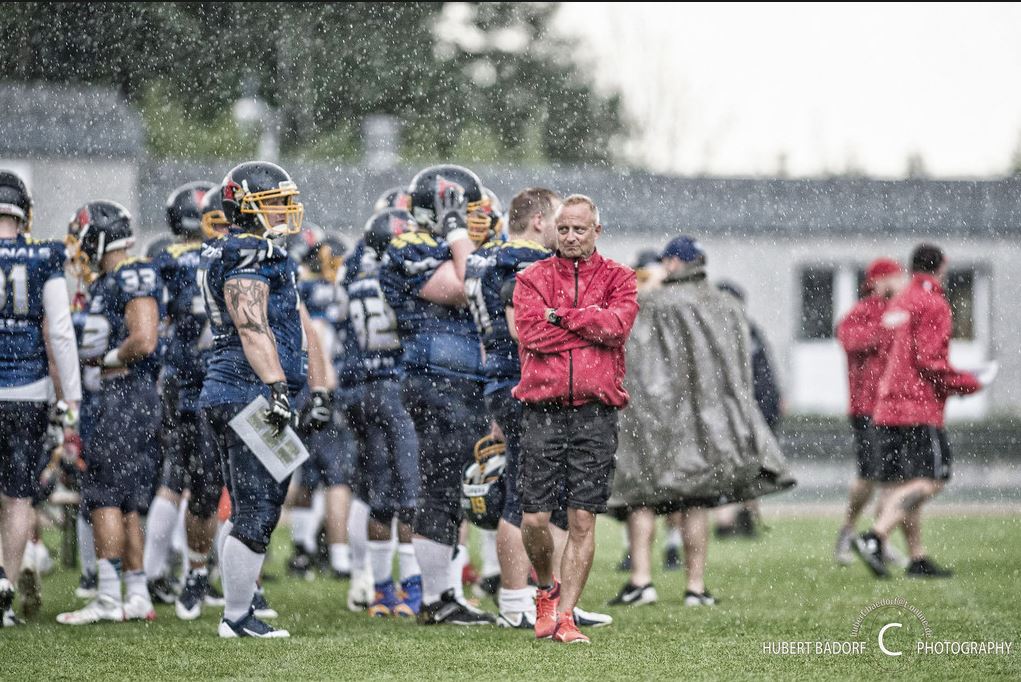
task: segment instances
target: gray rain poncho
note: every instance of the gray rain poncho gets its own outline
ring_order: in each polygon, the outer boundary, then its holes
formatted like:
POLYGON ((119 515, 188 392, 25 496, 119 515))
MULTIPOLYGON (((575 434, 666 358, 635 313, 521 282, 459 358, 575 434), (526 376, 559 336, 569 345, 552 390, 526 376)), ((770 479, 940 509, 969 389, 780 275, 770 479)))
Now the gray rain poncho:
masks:
POLYGON ((661 286, 639 293, 640 311, 627 346, 627 374, 625 385, 631 396, 630 404, 620 415, 619 446, 611 507, 649 506, 668 510, 681 503, 709 506, 750 499, 795 485, 779 446, 755 402, 750 360, 750 339, 747 319, 738 302, 709 284, 702 268, 678 277, 666 279, 661 286))

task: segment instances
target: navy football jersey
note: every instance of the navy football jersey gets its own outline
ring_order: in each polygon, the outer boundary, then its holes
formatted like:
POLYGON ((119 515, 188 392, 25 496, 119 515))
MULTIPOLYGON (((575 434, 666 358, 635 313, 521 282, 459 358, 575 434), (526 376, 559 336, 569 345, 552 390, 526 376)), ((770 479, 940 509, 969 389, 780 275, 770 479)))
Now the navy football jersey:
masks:
POLYGON ((335 363, 342 356, 346 331, 347 303, 343 289, 335 283, 322 279, 305 279, 298 282, 299 297, 305 305, 311 319, 324 322, 327 330, 328 337, 320 340, 330 353, 335 363))
POLYGON ((478 381, 482 381, 481 344, 469 309, 433 304, 418 296, 421 289, 440 266, 451 258, 450 249, 444 240, 436 240, 429 232, 408 232, 393 239, 381 263, 380 282, 385 298, 396 314, 400 339, 403 347, 402 364, 406 371, 412 373, 430 373, 449 377, 478 381))
POLYGON ((0 240, 0 387, 7 388, 31 384, 48 376, 48 364, 43 333, 43 290, 46 282, 55 277, 64 277, 65 250, 62 243, 55 241, 37 241, 20 234, 17 238, 0 240))
MULTIPOLYGON (((162 283, 156 269, 150 260, 136 257, 128 257, 119 263, 115 269, 93 281, 88 290, 88 312, 82 335, 79 339, 80 355, 81 359, 91 359, 104 356, 106 352, 119 346, 129 334, 125 319, 126 309, 129 302, 139 298, 154 298, 159 308, 159 316, 163 318, 164 310, 162 304, 162 283)), ((130 365, 129 369, 132 375, 149 378, 155 381, 159 371, 160 347, 153 354, 130 365)))
MULTIPOLYGON (((204 374, 204 356, 201 342, 207 330, 207 319, 203 297, 197 283, 197 276, 203 244, 196 242, 169 245, 156 256, 153 262, 159 272, 165 288, 167 313, 171 326, 164 356, 165 369, 175 376, 182 391, 190 395, 186 403, 193 403, 201 387, 204 374)), ((185 405, 186 409, 196 409, 193 405, 185 405)))
POLYGON ((380 263, 374 250, 365 247, 364 241, 359 241, 345 262, 342 283, 348 298, 347 332, 348 336, 348 357, 340 374, 341 380, 348 384, 360 381, 398 377, 400 371, 401 343, 397 328, 397 317, 384 296, 380 283, 380 263))
POLYGON ((516 383, 520 376, 520 364, 517 345, 509 333, 501 291, 504 285, 532 263, 550 256, 553 252, 532 240, 518 239, 509 241, 491 241, 469 256, 466 272, 465 288, 469 306, 485 349, 485 374, 488 385, 486 390, 495 390, 505 384, 516 383))
POLYGON ((212 347, 201 394, 200 405, 205 406, 233 403, 248 403, 261 394, 269 398, 269 391, 248 363, 239 336, 225 304, 224 285, 230 279, 253 279, 265 283, 269 289, 267 308, 269 326, 275 337, 278 356, 292 394, 297 394, 306 381, 307 369, 306 345, 300 318, 295 264, 284 251, 268 239, 232 229, 226 236, 205 243, 198 275, 213 336, 212 347))

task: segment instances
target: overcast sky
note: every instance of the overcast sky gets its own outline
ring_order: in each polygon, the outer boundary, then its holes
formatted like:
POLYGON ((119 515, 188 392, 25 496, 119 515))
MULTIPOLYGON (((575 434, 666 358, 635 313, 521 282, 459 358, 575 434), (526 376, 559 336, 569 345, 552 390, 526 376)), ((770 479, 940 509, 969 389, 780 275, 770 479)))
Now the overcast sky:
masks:
POLYGON ((620 88, 640 132, 627 153, 655 169, 689 174, 770 175, 782 167, 793 176, 859 171, 875 176, 905 176, 909 156, 919 155, 930 175, 960 177, 1003 175, 1021 138, 1021 6, 984 4, 928 5, 909 3, 889 5, 722 4, 564 3, 557 26, 581 37, 580 55, 595 67, 601 84, 620 88))

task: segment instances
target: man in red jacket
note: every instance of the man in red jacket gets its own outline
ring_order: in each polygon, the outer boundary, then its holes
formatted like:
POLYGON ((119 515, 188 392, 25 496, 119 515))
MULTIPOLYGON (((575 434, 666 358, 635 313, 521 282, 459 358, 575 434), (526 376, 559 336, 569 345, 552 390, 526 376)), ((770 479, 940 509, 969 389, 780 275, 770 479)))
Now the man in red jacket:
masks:
POLYGON ((886 364, 884 330, 881 321, 891 298, 903 288, 903 270, 897 262, 888 258, 878 258, 867 267, 864 287, 866 295, 857 302, 837 326, 837 337, 847 356, 850 407, 849 414, 853 432, 857 463, 857 476, 851 484, 845 522, 838 535, 835 557, 838 564, 848 565, 855 560, 851 546, 855 533, 855 525, 862 511, 872 497, 876 484, 887 483, 883 480, 880 454, 875 446, 874 430, 872 419, 878 386, 886 364))
POLYGON ((602 256, 594 248, 602 228, 594 201, 580 194, 566 198, 556 215, 557 255, 537 262, 518 274, 513 300, 522 376, 512 395, 524 403, 519 484, 523 510, 522 533, 525 547, 538 578, 535 636, 567 643, 589 643, 588 638, 578 630, 572 614, 586 582, 593 558, 595 514, 605 512, 613 477, 617 439, 617 412, 629 402, 623 383, 625 368, 624 347, 638 311, 635 272, 602 256), (568 510, 569 536, 560 571, 562 584, 553 578, 553 542, 549 527, 550 513, 559 507, 564 498, 568 510))
POLYGON ((946 259, 939 247, 923 244, 915 249, 911 261, 912 279, 907 289, 892 301, 882 319, 883 326, 890 331, 888 359, 879 387, 873 418, 878 430, 879 447, 883 457, 884 476, 901 482, 890 491, 871 530, 855 538, 854 549, 877 577, 888 577, 888 571, 883 558, 884 544, 893 528, 904 522, 911 558, 906 575, 914 577, 950 577, 951 571, 938 566, 927 557, 921 542, 921 507, 942 489, 951 474, 951 454, 943 427, 945 402, 950 395, 965 395, 979 391, 982 385, 974 375, 956 370, 948 362, 951 331, 951 312, 941 286, 946 270, 946 259))

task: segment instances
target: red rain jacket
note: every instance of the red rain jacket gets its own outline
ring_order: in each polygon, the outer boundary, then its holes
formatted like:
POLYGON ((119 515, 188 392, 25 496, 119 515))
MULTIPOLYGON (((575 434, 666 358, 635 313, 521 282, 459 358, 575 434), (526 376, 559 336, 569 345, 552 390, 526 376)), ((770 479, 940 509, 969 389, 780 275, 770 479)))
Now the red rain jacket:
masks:
POLYGON ((882 321, 883 326, 892 332, 889 342, 888 361, 881 380, 873 417, 875 424, 885 426, 911 426, 920 425, 943 426, 945 401, 951 394, 966 395, 977 391, 982 387, 972 374, 955 370, 948 361, 951 332, 951 311, 938 280, 929 274, 915 273, 909 286, 890 303, 882 321))
POLYGON ((889 343, 884 337, 890 333, 882 327, 881 320, 890 300, 873 294, 857 302, 837 326, 836 334, 847 356, 850 407, 849 412, 851 416, 872 416, 879 384, 885 368, 889 343))
POLYGON ((526 403, 551 402, 575 406, 597 401, 616 408, 626 407, 629 397, 623 386, 625 367, 624 347, 638 311, 635 273, 630 269, 595 252, 587 259, 570 259, 557 256, 536 262, 518 274, 513 300, 521 366, 521 381, 513 390, 514 397, 526 403), (552 307, 561 319, 557 326, 546 321, 545 310, 552 307))

